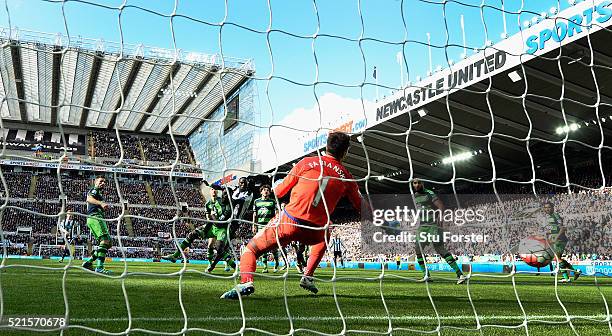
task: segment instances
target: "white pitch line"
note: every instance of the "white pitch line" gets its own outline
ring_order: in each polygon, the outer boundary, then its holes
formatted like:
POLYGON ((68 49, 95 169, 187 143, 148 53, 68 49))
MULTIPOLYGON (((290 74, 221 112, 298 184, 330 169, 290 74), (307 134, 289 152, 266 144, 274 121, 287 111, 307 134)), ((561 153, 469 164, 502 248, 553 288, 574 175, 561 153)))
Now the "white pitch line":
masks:
MULTIPOLYGON (((244 319, 240 316, 224 317, 188 317, 188 322, 241 321, 244 319)), ((338 321, 342 320, 340 317, 334 316, 293 316, 290 320, 297 321, 338 321)), ((68 323, 81 322, 112 322, 129 321, 125 316, 120 318, 70 318, 68 323)), ((437 316, 420 316, 393 316, 389 318, 393 321, 438 321, 437 316)), ((184 318, 168 317, 133 317, 131 321, 145 321, 183 322, 184 318)), ((250 321, 287 321, 290 319, 286 316, 248 316, 243 320, 250 321)), ((498 316, 479 316, 479 321, 488 320, 518 320, 523 321, 525 317, 518 315, 502 315, 498 316)), ((344 320, 366 320, 377 321, 381 320, 386 321, 390 320, 387 316, 380 316, 373 315, 369 316, 345 316, 344 320)), ((565 315, 527 315, 528 321, 533 320, 545 320, 550 319, 563 320, 567 319, 565 315)), ((475 315, 458 315, 456 316, 440 316, 439 319, 445 321, 464 320, 476 320, 475 315)), ((570 319, 599 319, 601 323, 607 322, 607 315, 571 315, 570 319)))

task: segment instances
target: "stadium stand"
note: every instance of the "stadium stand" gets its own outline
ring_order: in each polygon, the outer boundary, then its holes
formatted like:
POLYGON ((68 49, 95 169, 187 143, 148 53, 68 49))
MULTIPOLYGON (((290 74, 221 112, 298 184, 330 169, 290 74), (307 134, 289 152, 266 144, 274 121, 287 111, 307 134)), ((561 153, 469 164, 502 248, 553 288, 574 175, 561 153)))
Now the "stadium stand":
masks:
MULTIPOLYGON (((165 164, 172 162, 176 159, 177 151, 169 137, 158 137, 133 134, 121 134, 121 142, 124 152, 124 160, 135 161, 160 162, 165 164)), ((91 137, 93 145, 91 153, 93 157, 100 158, 120 158, 121 148, 115 134, 111 132, 99 131, 91 131, 91 137)), ((187 140, 182 138, 175 138, 178 148, 179 162, 186 164, 194 164, 193 159, 194 156, 187 140)), ((106 160, 110 162, 116 162, 116 160, 106 160)))

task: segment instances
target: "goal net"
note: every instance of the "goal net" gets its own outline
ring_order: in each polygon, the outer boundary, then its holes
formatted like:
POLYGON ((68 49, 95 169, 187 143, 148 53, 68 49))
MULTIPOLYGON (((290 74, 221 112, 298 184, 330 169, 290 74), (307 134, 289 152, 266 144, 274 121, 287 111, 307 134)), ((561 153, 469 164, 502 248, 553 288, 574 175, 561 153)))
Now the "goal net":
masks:
POLYGON ((1 104, 0 204, 0 326, 6 334, 54 330, 67 334, 270 334, 355 334, 520 335, 541 334, 595 335, 611 333, 612 265, 611 183, 612 65, 612 0, 518 2, 501 0, 293 2, 210 1, 6 1, 0 23, 0 86, 1 104), (79 241, 63 264, 64 247, 55 242, 57 224, 80 227, 79 241), (333 133, 347 133, 350 147, 344 154, 330 139, 333 133), (301 182, 315 186, 307 206, 298 204, 301 182), (62 318, 62 324, 31 322, 46 317, 62 318), (234 290, 233 300, 219 299, 234 290), (278 194, 265 195, 265 185, 278 194))

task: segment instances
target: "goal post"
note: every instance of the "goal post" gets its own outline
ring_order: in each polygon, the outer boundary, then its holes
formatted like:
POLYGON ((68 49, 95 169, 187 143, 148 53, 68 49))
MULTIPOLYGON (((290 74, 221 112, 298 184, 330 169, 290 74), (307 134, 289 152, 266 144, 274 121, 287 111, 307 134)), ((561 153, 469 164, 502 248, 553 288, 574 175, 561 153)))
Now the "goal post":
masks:
MULTIPOLYGON (((65 245, 57 245, 41 244, 37 246, 37 255, 40 257, 48 257, 52 258, 61 257, 64 251, 65 245)), ((83 258, 87 257, 86 251, 86 247, 82 245, 72 245, 71 243, 70 247, 70 257, 76 260, 85 259, 83 258)))

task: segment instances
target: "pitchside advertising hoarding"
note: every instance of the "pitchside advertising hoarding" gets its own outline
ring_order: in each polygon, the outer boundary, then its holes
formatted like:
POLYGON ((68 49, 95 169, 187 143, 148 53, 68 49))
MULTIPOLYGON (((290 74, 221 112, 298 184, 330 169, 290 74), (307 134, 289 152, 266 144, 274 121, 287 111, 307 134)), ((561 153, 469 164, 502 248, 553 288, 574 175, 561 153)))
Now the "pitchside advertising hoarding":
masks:
MULTIPOLYGON (((608 0, 584 1, 561 12, 556 17, 547 19, 508 38, 472 56, 462 60, 411 86, 377 102, 374 108, 365 110, 365 118, 336 124, 329 127, 352 133, 358 133, 405 113, 414 111, 432 101, 438 99, 490 77, 513 68, 520 64, 565 45, 612 24, 612 1, 608 0)), ((287 162, 325 146, 329 130, 323 130, 302 142, 299 152, 285 153, 283 161, 287 162)))

